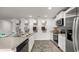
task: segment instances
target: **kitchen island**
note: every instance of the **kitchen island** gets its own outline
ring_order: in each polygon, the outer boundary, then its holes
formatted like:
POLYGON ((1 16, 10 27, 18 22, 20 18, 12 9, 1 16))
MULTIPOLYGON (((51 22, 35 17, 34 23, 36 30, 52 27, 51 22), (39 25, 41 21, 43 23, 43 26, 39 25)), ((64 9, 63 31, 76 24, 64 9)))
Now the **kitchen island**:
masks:
POLYGON ((21 45, 23 42, 28 39, 29 41, 28 41, 28 51, 30 52, 33 45, 34 43, 34 40, 32 38, 29 37, 33 36, 33 33, 30 34, 25 34, 25 35, 23 35, 20 37, 15 36, 14 38, 13 36, 5 37, 5 38, 0 38, 0 51, 5 51, 8 52, 9 51, 9 52, 12 51, 12 52, 16 52, 18 50, 16 49, 19 45, 21 45), (32 44, 29 44, 32 43, 32 44), (31 45, 31 48, 30 48, 31 45), (31 41, 33 41, 31 42, 31 41), (30 39, 30 40, 29 39, 30 39))

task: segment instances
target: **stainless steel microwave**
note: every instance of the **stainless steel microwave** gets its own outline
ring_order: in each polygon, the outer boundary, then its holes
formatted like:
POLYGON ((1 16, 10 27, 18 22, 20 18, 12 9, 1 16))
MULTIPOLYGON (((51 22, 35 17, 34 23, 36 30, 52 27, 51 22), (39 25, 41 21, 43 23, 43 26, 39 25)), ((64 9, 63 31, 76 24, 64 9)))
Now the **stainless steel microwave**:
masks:
POLYGON ((64 26, 64 18, 62 18, 58 20, 56 22, 57 27, 58 26, 64 26))

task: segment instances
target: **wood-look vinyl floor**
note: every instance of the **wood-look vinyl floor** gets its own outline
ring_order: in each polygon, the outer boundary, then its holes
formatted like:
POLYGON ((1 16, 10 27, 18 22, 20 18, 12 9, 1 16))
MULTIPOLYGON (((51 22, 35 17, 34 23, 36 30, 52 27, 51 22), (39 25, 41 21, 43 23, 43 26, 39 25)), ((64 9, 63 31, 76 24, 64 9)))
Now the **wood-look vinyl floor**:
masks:
POLYGON ((49 40, 35 40, 34 47, 33 45, 32 52, 62 52, 49 40))

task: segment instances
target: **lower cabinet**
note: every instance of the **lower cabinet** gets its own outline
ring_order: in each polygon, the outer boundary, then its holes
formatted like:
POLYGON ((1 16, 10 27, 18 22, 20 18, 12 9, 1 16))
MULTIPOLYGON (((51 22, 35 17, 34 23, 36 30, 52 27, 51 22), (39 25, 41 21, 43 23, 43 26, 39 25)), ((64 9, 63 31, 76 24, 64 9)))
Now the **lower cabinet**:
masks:
POLYGON ((64 51, 66 51, 66 38, 65 34, 58 34, 58 46, 64 51))
POLYGON ((50 40, 53 41, 53 33, 50 32, 50 40))
POLYGON ((32 35, 29 39, 29 43, 28 48, 29 46, 28 51, 31 52, 33 47, 34 41, 34 36, 32 35))
POLYGON ((34 37, 32 36, 30 36, 29 39, 27 39, 18 46, 16 48, 16 52, 31 52, 34 42, 34 37))

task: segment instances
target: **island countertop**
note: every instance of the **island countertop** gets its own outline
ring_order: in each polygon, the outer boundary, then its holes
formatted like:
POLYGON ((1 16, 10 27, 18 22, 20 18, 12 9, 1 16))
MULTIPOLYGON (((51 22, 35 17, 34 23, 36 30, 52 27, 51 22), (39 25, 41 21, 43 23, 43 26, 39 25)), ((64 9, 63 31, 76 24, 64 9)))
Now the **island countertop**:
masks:
POLYGON ((33 35, 33 33, 29 34, 22 35, 21 37, 12 37, 12 36, 4 38, 0 38, 0 49, 14 49, 24 41, 29 38, 29 37, 33 35))

